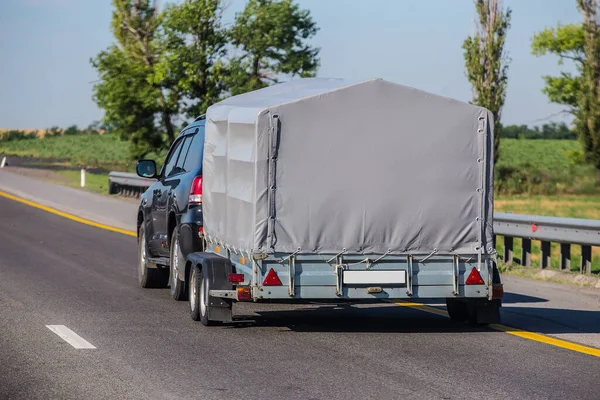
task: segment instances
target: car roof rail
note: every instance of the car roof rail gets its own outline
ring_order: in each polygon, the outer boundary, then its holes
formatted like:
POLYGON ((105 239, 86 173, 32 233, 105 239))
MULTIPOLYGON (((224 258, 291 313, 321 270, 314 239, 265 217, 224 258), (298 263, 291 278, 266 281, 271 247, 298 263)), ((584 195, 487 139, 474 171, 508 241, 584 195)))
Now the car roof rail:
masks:
POLYGON ((205 120, 206 118, 206 114, 203 114, 199 116, 193 121, 196 122, 201 120, 205 120))

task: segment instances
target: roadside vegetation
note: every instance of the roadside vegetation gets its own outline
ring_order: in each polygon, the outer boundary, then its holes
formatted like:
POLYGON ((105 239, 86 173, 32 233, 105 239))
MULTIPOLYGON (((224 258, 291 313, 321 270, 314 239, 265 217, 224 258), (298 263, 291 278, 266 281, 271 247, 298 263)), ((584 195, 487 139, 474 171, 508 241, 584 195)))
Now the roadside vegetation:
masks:
MULTIPOLYGON (((111 134, 90 134, 83 132, 72 135, 48 135, 42 138, 33 138, 20 131, 12 131, 10 139, 3 137, 0 141, 0 154, 32 158, 29 163, 38 165, 42 168, 49 165, 54 166, 62 166, 66 168, 88 168, 109 171, 113 170, 127 172, 135 171, 135 161, 130 157, 129 142, 123 141, 111 134)), ((163 154, 150 153, 146 156, 161 162, 163 154)))

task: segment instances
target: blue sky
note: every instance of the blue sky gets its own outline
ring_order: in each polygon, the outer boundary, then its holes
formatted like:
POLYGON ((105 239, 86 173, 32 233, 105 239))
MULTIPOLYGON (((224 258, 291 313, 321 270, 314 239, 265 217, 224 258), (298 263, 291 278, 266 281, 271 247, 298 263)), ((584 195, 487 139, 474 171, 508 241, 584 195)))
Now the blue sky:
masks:
MULTIPOLYGON (((321 66, 318 76, 337 77, 358 80, 378 77, 464 101, 471 100, 471 90, 465 76, 461 44, 474 29, 474 0, 298 0, 301 6, 310 10, 320 29, 312 43, 321 49, 321 66)), ((92 82, 98 77, 88 61, 113 41, 110 30, 111 6, 110 0, 0 0, 0 128, 42 128, 75 124, 85 126, 104 115, 92 100, 92 82)), ((580 21, 574 0, 505 0, 505 5, 513 9, 512 25, 507 41, 507 48, 511 60, 507 98, 502 118, 505 124, 540 124, 547 117, 560 111, 563 107, 549 103, 541 91, 543 84, 542 75, 557 74, 560 70, 556 58, 550 56, 538 58, 531 55, 530 48, 532 35, 545 27, 580 21)), ((245 0, 234 0, 224 17, 230 23, 235 13, 244 7, 245 0)), ((557 115, 552 120, 565 119, 557 115)))

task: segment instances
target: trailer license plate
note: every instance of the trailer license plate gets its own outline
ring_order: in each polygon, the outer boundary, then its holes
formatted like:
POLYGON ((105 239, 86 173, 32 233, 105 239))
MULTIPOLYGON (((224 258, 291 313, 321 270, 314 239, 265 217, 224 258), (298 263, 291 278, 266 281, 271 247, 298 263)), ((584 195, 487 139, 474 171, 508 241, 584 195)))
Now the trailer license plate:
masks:
POLYGON ((394 270, 372 271, 347 271, 343 271, 343 283, 346 285, 402 285, 406 284, 406 270, 394 270))

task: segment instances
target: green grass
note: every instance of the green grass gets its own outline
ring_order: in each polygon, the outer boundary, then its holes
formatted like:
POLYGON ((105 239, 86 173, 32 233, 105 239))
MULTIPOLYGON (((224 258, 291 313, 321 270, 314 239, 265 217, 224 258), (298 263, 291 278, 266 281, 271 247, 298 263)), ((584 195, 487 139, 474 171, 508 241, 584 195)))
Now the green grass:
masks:
POLYGON ((600 219, 600 195, 579 195, 531 196, 515 196, 497 195, 494 201, 495 211, 523 214, 552 216, 573 218, 600 219))
MULTIPOLYGON (((98 174, 86 172, 86 184, 85 189, 95 193, 108 194, 108 174, 98 174)), ((64 184, 71 187, 80 188, 81 172, 79 171, 65 170, 67 171, 59 171, 58 174, 62 177, 67 180, 59 183, 64 184)))

